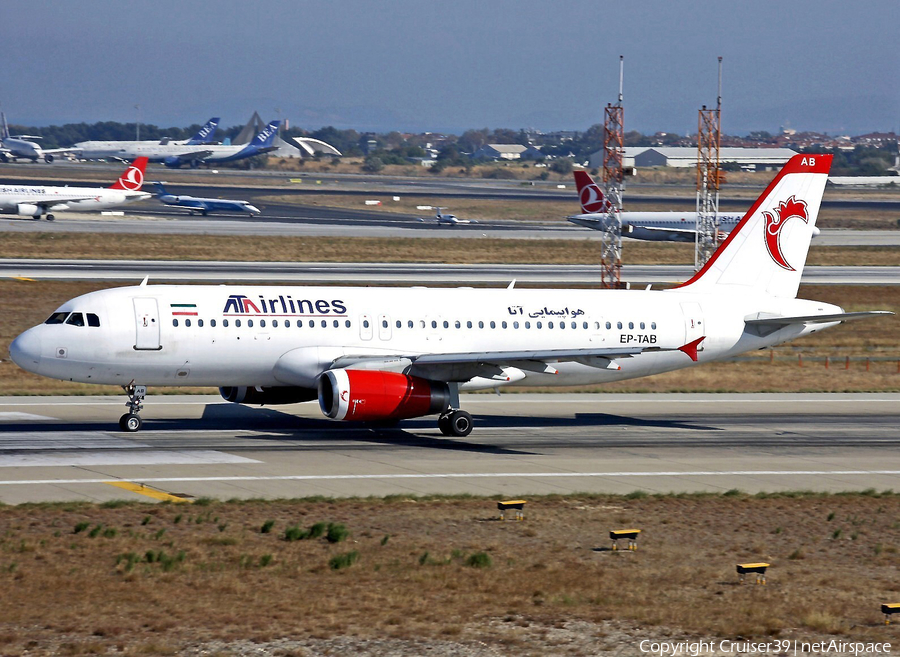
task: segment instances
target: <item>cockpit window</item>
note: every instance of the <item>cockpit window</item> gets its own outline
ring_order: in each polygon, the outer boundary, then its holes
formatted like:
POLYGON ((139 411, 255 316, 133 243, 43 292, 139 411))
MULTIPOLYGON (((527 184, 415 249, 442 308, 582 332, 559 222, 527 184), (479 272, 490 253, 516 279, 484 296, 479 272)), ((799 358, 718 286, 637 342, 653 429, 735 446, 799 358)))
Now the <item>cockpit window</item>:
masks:
POLYGON ((45 322, 45 324, 60 324, 64 322, 69 315, 68 311, 64 312, 57 312, 52 314, 45 322))
POLYGON ((87 321, 89 327, 100 327, 100 322, 99 318, 96 314, 90 313, 86 313, 87 321))
POLYGON ((81 327, 85 326, 83 314, 78 312, 70 314, 71 315, 66 322, 66 324, 81 327))

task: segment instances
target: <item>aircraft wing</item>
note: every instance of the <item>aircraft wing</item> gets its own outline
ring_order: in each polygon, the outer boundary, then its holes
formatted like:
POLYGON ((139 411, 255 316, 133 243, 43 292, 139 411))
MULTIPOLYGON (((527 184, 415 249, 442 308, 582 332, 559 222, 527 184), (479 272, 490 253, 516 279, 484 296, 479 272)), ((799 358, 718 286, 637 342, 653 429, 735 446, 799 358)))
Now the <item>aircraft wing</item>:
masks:
POLYGON ((532 372, 556 374, 556 370, 550 363, 567 362, 576 362, 601 369, 620 369, 614 359, 631 357, 641 353, 675 350, 653 347, 618 347, 574 349, 553 349, 533 351, 502 351, 380 355, 344 355, 333 361, 331 368, 370 369, 389 369, 395 371, 399 368, 427 378, 450 381, 465 381, 478 376, 490 376, 504 367, 513 367, 532 372))
POLYGON ((198 150, 171 156, 177 158, 181 162, 186 163, 195 160, 201 160, 205 159, 211 155, 214 152, 206 148, 206 150, 198 150))
POLYGON ((79 153, 84 149, 73 147, 70 148, 41 149, 43 154, 54 154, 75 153, 79 153))
POLYGON ((72 201, 77 201, 97 198, 97 194, 72 194, 68 195, 64 194, 55 195, 51 198, 37 199, 28 196, 24 196, 20 198, 8 197, 4 199, 4 205, 11 206, 21 204, 28 204, 46 208, 72 201))

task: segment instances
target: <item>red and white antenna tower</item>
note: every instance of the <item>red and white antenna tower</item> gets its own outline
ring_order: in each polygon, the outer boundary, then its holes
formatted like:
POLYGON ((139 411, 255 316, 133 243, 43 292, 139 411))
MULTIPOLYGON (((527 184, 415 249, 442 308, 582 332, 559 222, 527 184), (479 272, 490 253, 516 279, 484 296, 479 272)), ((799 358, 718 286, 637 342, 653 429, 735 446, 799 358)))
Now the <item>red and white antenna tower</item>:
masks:
POLYGON ((605 288, 619 288, 623 286, 621 279, 621 255, 622 251, 621 228, 621 213, 624 187, 624 161, 623 92, 624 56, 619 57, 619 90, 617 104, 607 104, 605 109, 603 155, 603 180, 609 205, 607 216, 601 236, 601 285, 605 288))
POLYGON ((719 189, 724 180, 724 174, 720 168, 722 81, 722 56, 718 60, 718 84, 717 105, 715 109, 707 109, 705 105, 699 110, 697 174, 697 225, 695 247, 695 269, 699 271, 710 258, 718 246, 719 208, 719 189))

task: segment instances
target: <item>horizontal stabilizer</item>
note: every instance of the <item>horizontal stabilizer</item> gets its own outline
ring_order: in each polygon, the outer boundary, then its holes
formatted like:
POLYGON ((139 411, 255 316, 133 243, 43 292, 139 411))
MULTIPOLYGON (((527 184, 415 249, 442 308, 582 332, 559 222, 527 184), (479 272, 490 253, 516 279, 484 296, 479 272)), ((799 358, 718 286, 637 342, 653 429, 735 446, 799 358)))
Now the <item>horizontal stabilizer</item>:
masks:
POLYGON ((849 321, 881 316, 894 315, 892 311, 867 311, 863 312, 857 312, 787 317, 783 316, 773 316, 767 317, 761 312, 755 317, 745 319, 746 324, 752 326, 784 326, 796 324, 817 324, 849 321))

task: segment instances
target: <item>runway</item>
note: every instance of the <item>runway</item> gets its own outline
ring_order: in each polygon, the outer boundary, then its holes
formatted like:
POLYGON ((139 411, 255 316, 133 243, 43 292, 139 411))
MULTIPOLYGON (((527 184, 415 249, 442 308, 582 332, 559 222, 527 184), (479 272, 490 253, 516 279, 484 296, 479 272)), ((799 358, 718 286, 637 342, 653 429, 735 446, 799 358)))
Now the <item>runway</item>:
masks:
POLYGON ((433 417, 404 421, 395 429, 377 429, 324 421, 314 403, 262 409, 244 407, 206 396, 150 396, 144 413, 144 429, 136 435, 118 432, 115 421, 124 410, 124 397, 0 398, 0 502, 11 504, 43 501, 128 499, 150 501, 161 496, 233 498, 465 493, 517 497, 537 494, 587 492, 747 491, 808 490, 828 491, 900 489, 900 394, 594 395, 464 395, 461 404, 475 415, 476 430, 464 440, 441 437, 433 417))
MULTIPOLYGON (((262 216, 254 218, 229 214, 192 217, 182 210, 149 206, 125 207, 125 216, 105 216, 83 213, 59 213, 55 222, 40 221, 6 215, 0 216, 0 231, 15 232, 80 233, 203 235, 250 235, 268 237, 347 237, 457 239, 601 240, 600 232, 573 225, 561 220, 542 222, 500 220, 453 226, 439 226, 423 211, 425 222, 419 221, 417 216, 375 211, 269 204, 262 216)), ((812 246, 900 246, 900 230, 867 230, 825 229, 813 242, 812 246)), ((632 240, 624 238, 625 248, 632 240)))
MULTIPOLYGON (((0 259, 0 277, 42 280, 139 281, 148 275, 153 283, 181 281, 204 282, 288 282, 302 284, 397 284, 484 285, 507 284, 514 279, 519 283, 551 286, 596 285, 601 276, 600 267, 583 265, 501 265, 497 264, 451 265, 427 263, 355 263, 162 261, 16 259, 0 259)), ((802 282, 806 284, 831 285, 900 285, 900 267, 874 266, 847 267, 833 266, 809 266, 804 268, 802 282)), ((634 284, 669 284, 686 281, 693 275, 690 265, 623 265, 623 279, 634 284)))

